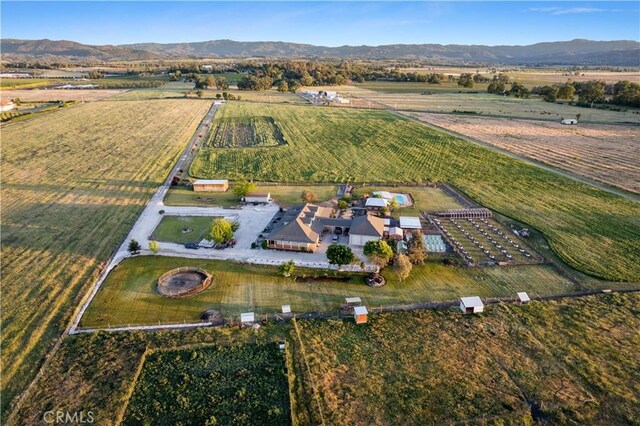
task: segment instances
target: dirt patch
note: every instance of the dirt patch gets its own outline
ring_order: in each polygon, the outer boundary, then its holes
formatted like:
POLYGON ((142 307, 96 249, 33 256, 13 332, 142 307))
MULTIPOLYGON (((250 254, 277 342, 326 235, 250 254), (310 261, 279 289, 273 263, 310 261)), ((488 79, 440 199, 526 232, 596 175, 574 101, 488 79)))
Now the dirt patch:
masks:
POLYGON ((199 268, 185 267, 171 270, 162 275, 158 280, 157 290, 162 295, 168 297, 184 297, 193 295, 205 290, 211 284, 212 276, 207 272, 199 268))

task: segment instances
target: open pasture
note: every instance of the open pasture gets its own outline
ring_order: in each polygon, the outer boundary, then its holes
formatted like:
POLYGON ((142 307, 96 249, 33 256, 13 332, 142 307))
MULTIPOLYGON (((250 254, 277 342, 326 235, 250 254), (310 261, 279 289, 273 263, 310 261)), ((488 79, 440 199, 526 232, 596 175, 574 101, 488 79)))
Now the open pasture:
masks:
POLYGON ((301 424, 365 425, 374 424, 422 424, 478 424, 491 423, 508 425, 539 424, 632 424, 640 417, 640 398, 637 387, 640 377, 636 362, 637 330, 640 325, 640 298, 636 295, 611 295, 553 302, 533 302, 527 305, 493 305, 481 315, 464 316, 458 311, 432 311, 371 315, 367 325, 356 325, 353 321, 301 320, 290 334, 294 348, 296 403, 294 414, 301 424))
POLYGON ((450 182, 479 203, 542 231, 548 239, 553 250, 570 265, 586 273, 612 280, 640 281, 638 241, 640 237, 640 206, 636 203, 541 169, 458 138, 441 133, 384 111, 368 111, 333 108, 248 104, 241 110, 234 104, 227 104, 225 113, 228 117, 246 113, 246 108, 251 108, 255 115, 271 115, 279 124, 288 144, 272 149, 242 149, 226 150, 202 148, 191 165, 190 175, 199 178, 245 178, 265 181, 334 182, 450 182))
POLYGON ((284 353, 273 343, 268 345, 248 345, 221 347, 205 347, 154 352, 147 356, 141 373, 126 410, 123 425, 158 424, 198 424, 202 425, 217 424, 223 425, 240 424, 245 425, 258 424, 291 425, 289 393, 284 353))
POLYGON ((32 89, 28 90, 0 90, 0 100, 10 100, 18 98, 23 102, 32 102, 63 101, 85 101, 83 102, 95 101, 116 96, 124 92, 121 90, 97 90, 75 89, 71 90, 59 89, 32 89))
POLYGON ((640 126, 616 126, 581 124, 574 126, 569 126, 558 123, 455 115, 420 113, 413 113, 412 116, 424 121, 550 165, 633 192, 640 193, 640 126))
POLYGON ((163 179, 210 106, 209 101, 173 101, 119 102, 93 102, 2 127, 3 146, 1 191, 2 201, 2 268, 3 278, 2 316, 3 322, 2 345, 4 365, 2 379, 2 410, 4 414, 13 397, 30 381, 39 367, 44 355, 59 336, 88 287, 94 282, 109 256, 124 238, 148 198, 163 179))
MULTIPOLYGON (((514 296, 517 291, 528 291, 533 294, 555 294, 573 291, 575 287, 551 267, 546 265, 491 268, 447 267, 436 261, 414 267, 408 279, 400 283, 390 270, 383 271, 389 282, 382 288, 372 288, 366 285, 362 276, 352 275, 345 281, 297 281, 282 276, 274 267, 243 264, 227 261, 150 256, 144 256, 125 260, 109 275, 81 320, 81 327, 99 327, 198 321, 203 311, 210 309, 219 310, 226 319, 238 319, 241 312, 254 312, 258 314, 278 313, 282 304, 289 304, 294 312, 335 312, 348 296, 360 296, 370 306, 417 303, 438 300, 451 300, 469 293, 484 296, 514 296), (170 299, 160 296, 156 289, 157 278, 169 270, 183 266, 197 267, 205 270, 213 276, 212 285, 206 290, 189 298, 170 299)), ((296 276, 323 276, 323 271, 297 268, 296 276)), ((335 276, 330 271, 328 277, 335 276)))

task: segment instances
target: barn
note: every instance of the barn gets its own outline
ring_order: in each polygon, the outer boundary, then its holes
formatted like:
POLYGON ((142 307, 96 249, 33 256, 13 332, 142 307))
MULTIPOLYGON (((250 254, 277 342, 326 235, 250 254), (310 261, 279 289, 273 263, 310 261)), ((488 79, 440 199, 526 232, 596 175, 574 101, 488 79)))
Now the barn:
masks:
POLYGON ((223 192, 227 191, 229 187, 228 180, 224 179, 225 180, 196 180, 193 184, 193 190, 196 192, 223 192))

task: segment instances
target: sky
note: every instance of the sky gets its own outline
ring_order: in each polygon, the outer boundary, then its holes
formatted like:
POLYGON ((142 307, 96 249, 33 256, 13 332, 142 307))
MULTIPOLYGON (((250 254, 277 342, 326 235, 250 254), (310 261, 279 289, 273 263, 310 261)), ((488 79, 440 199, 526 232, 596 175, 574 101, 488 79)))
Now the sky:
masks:
POLYGON ((295 2, 291 1, 269 2, 177 2, 173 1, 123 2, 1 1, 0 35, 4 38, 68 40, 89 44, 122 44, 144 42, 168 43, 228 39, 243 41, 284 41, 327 46, 436 43, 449 44, 519 45, 581 38, 595 40, 640 40, 640 2, 586 2, 582 1, 556 2, 501 1, 390 2, 295 2))

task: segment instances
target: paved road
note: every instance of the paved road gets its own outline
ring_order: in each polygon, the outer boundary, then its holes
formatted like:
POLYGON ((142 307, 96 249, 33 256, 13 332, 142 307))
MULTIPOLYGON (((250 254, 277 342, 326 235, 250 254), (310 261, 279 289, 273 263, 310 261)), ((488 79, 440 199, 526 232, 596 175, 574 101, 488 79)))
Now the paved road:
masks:
POLYGON ((418 119, 401 112, 393 110, 387 110, 391 113, 398 116, 426 126, 443 133, 451 135, 482 146, 536 166, 545 170, 582 183, 590 185, 602 190, 628 199, 636 202, 640 201, 640 195, 631 193, 618 189, 597 181, 549 165, 514 153, 479 140, 418 119))

